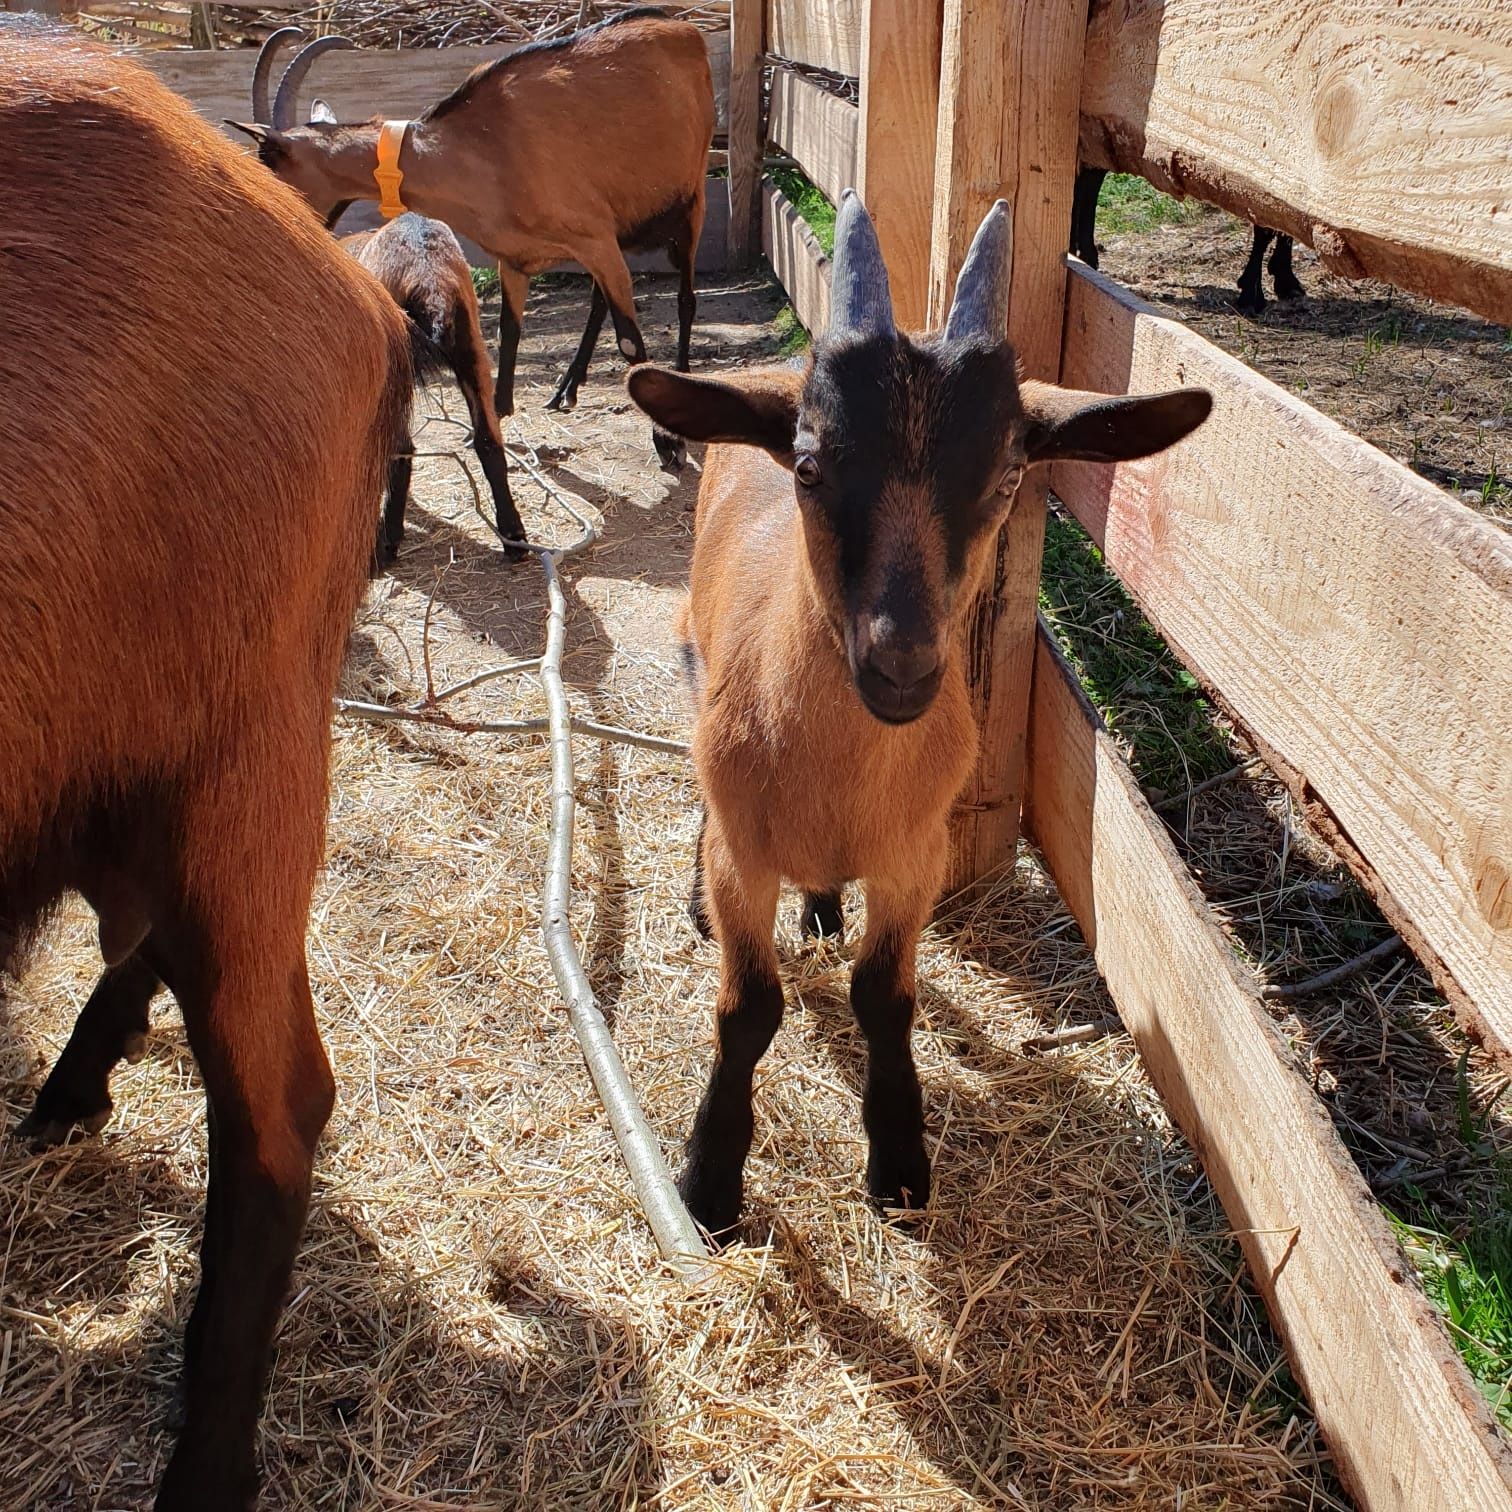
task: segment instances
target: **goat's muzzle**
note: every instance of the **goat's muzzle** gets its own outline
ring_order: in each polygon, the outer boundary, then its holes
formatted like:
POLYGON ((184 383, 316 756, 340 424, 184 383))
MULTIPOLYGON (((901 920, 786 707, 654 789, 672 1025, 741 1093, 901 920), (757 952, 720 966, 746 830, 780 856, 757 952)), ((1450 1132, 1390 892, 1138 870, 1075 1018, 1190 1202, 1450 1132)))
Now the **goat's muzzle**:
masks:
POLYGON ((852 680, 864 705, 875 717, 889 724, 906 724, 918 718, 931 706, 941 684, 945 664, 934 639, 900 636, 887 621, 865 616, 855 622, 847 639, 852 680))

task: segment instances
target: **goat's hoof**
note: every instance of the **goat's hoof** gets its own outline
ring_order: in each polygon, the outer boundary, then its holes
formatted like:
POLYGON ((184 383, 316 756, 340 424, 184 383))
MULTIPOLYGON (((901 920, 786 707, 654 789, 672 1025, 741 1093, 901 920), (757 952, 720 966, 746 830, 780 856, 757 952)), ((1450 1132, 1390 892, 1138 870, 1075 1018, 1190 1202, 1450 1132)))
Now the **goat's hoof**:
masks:
POLYGON ((38 1107, 16 1127, 16 1137, 37 1151, 60 1147, 68 1142, 75 1128, 81 1129, 85 1134, 93 1136, 101 1132, 110 1119, 112 1108, 108 1107, 89 1114, 49 1116, 38 1107))
POLYGON ((653 431, 653 444, 659 459, 662 470, 674 474, 680 473, 686 465, 688 456, 686 442, 680 437, 675 436, 657 426, 653 431))
POLYGON ((577 385, 568 385, 564 380, 546 403, 547 410, 568 413, 576 409, 578 402, 577 385))
POLYGON ((182 1441, 171 1458, 153 1504, 154 1512, 201 1512, 213 1508, 217 1512, 254 1512, 258 1498, 257 1475, 250 1461, 240 1467, 220 1461, 206 1463, 206 1456, 182 1441))
POLYGON ((1241 314, 1252 317, 1257 317, 1262 313, 1267 302, 1263 294, 1257 292, 1253 294, 1241 290, 1238 298, 1234 302, 1234 308, 1241 314))
POLYGON ((1273 279, 1274 291, 1277 299, 1284 301, 1292 301, 1304 299, 1306 295, 1305 287, 1294 277, 1287 279, 1273 279))
POLYGON ((869 1157, 867 1173, 868 1192, 873 1201, 882 1208, 917 1210, 927 1207, 930 1198, 931 1176, 929 1159, 920 1140, 916 1147, 884 1149, 873 1146, 869 1157))
POLYGON ((122 1045, 122 1058, 129 1064, 137 1064, 146 1057, 148 1046, 147 1034, 135 1032, 127 1035, 122 1045))
POLYGON ((711 1249, 717 1252, 735 1239, 743 1198, 743 1182, 738 1173, 733 1180, 705 1172, 691 1163, 678 1184, 679 1191, 690 1214, 707 1234, 711 1249))
MULTIPOLYGON (((69 1071, 56 1067, 39 1091, 33 1109, 16 1128, 16 1137, 38 1151, 66 1144, 76 1127, 90 1135, 98 1134, 109 1121, 113 1108, 105 1078, 86 1077, 82 1085, 75 1085, 69 1071)), ((145 1036, 141 1044, 145 1052, 145 1036)))
POLYGON ((801 936, 806 939, 829 938, 841 943, 844 937, 844 914, 840 893, 806 893, 800 924, 801 936))

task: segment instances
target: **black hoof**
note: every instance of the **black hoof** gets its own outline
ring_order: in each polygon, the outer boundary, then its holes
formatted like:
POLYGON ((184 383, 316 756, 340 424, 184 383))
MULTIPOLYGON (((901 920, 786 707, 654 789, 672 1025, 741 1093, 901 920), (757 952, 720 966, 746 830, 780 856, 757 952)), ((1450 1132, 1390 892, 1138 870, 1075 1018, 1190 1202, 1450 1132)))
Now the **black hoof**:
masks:
POLYGON ((806 893, 800 923, 801 934, 805 939, 827 938, 844 941, 844 919, 843 906, 840 893, 836 891, 828 893, 806 893))
POLYGON ((1306 298, 1306 289, 1294 275, 1285 279, 1273 278, 1273 285, 1275 294, 1278 299, 1284 301, 1294 301, 1306 298))
POLYGON ((921 1141, 915 1148, 883 1149, 873 1147, 868 1161, 867 1180, 869 1195, 882 1208, 918 1210, 928 1206, 931 1183, 929 1160, 921 1141))
MULTIPOLYGON (((16 1128, 16 1137, 37 1150, 52 1148, 66 1143, 76 1128, 89 1135, 98 1134, 107 1124, 113 1110, 106 1074, 72 1075, 59 1063, 39 1092, 32 1111, 16 1128)), ((135 1035, 128 1037, 126 1056, 139 1061, 145 1052, 145 1037, 135 1035)))
POLYGON ((718 1250, 733 1241, 739 1220, 743 1197, 743 1183, 739 1173, 732 1179, 690 1164, 677 1185, 689 1213, 707 1234, 712 1248, 718 1250))
POLYGON ((1252 292, 1241 290, 1238 297, 1234 302, 1234 306, 1239 313, 1256 318, 1263 312, 1266 302, 1264 295, 1258 291, 1252 292))
POLYGON ((687 464, 687 446, 684 440, 656 426, 653 430, 653 444, 659 459, 662 470, 674 474, 680 473, 687 464))
POLYGON ((572 412, 578 405, 578 384, 563 378, 545 406, 549 411, 572 412))

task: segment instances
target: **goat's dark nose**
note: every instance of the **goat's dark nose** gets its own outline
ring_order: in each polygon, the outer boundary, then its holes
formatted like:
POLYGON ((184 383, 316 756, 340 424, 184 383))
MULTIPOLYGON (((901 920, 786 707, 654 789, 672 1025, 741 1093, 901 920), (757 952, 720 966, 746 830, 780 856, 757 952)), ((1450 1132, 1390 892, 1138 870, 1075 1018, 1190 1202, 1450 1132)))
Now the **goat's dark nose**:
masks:
POLYGON ((939 660, 937 650, 932 643, 893 643, 874 645, 868 659, 872 668, 894 687, 901 691, 907 691, 931 677, 938 668, 939 660))

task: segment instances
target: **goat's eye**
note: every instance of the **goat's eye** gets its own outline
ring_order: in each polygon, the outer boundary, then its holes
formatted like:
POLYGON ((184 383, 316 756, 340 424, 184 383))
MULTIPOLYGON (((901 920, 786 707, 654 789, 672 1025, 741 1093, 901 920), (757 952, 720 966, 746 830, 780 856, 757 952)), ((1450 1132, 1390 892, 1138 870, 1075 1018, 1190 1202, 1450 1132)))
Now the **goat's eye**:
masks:
POLYGON ((822 476, 821 469, 816 459, 809 455, 803 455, 798 458, 795 464, 795 475, 799 483, 808 488, 812 488, 818 485, 822 476))
POLYGON ((1000 479, 996 489, 1000 495, 1011 496, 1016 492, 1022 479, 1024 471, 1023 465, 1019 463, 1014 463, 1007 468, 1000 479))

